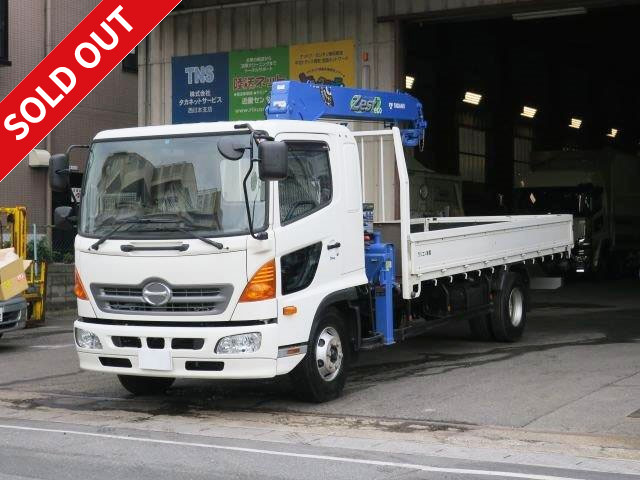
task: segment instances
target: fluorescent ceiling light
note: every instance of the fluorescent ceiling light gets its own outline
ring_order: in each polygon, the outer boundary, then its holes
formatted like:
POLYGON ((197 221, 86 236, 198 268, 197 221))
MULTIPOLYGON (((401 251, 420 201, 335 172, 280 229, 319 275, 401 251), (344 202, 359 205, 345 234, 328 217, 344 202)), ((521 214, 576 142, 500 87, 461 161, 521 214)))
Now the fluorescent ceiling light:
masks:
POLYGON ((567 16, 578 15, 587 13, 587 9, 583 7, 575 7, 573 8, 535 11, 531 12, 515 13, 511 16, 515 20, 529 20, 547 18, 567 16))
POLYGON ((537 109, 532 107, 525 106, 524 105, 522 113, 521 111, 521 116, 533 119, 537 113, 537 109))
POLYGON ((611 138, 616 138, 616 137, 618 133, 618 129, 612 128, 611 128, 610 132, 606 135, 611 138))
POLYGON ((582 124, 582 120, 577 118, 571 118, 571 122, 569 125, 569 127, 576 129, 580 129, 582 124))
POLYGON ((480 101, 481 103, 482 96, 483 95, 467 91, 463 100, 463 102, 475 105, 479 105, 480 101))
POLYGON ((405 78, 405 83, 406 89, 411 90, 415 81, 415 77, 407 75, 405 78))

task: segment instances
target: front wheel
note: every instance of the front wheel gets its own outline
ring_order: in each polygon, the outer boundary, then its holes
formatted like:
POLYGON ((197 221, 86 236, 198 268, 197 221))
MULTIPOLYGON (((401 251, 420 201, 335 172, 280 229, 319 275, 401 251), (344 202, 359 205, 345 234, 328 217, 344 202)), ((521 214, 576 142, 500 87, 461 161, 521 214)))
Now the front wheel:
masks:
POLYGON ((345 333, 345 327, 343 319, 338 311, 332 309, 323 313, 321 318, 310 338, 307 353, 303 359, 290 374, 294 388, 301 398, 306 401, 320 403, 339 397, 344 387, 347 376, 346 372, 349 359, 349 347, 345 333))
POLYGON ((505 342, 514 342, 520 339, 524 331, 527 317, 527 301, 528 303, 527 287, 522 278, 519 274, 510 271, 506 276, 502 289, 497 294, 495 299, 494 308, 491 318, 491 329, 495 340, 505 342))
POLYGON ((126 390, 135 395, 145 396, 146 395, 156 395, 164 393, 167 389, 171 387, 175 380, 174 378, 156 377, 150 377, 126 375, 118 375, 118 378, 121 384, 126 390))

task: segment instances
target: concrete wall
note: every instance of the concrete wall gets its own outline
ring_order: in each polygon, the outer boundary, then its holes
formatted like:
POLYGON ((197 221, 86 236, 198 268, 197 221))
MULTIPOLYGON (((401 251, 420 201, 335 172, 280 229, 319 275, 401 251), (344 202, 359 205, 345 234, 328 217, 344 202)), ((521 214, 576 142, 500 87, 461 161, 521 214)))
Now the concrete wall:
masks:
MULTIPOLYGON (((44 0, 10 0, 9 5, 9 54, 10 66, 0 65, 0 98, 4 98, 39 62, 44 57, 45 47, 45 40, 43 34, 45 26, 44 0)), ((5 180, 0 183, 0 205, 9 206, 20 204, 27 206, 36 223, 45 223, 45 197, 42 192, 46 192, 46 171, 30 169, 24 160, 5 180)))
POLYGON ((66 310, 72 310, 76 309, 76 298, 74 292, 74 265, 53 263, 48 265, 47 278, 46 307, 45 318, 48 311, 50 313, 66 310))
MULTIPOLYGON (((46 51, 50 51, 98 4, 100 0, 51 0, 50 35, 46 39, 45 0, 9 0, 9 54, 10 66, 0 66, 0 98, 6 96, 44 57, 46 51)), ((121 71, 122 67, 116 67, 106 79, 51 133, 49 142, 44 141, 39 148, 50 148, 52 154, 64 151, 69 144, 86 143, 101 129, 135 126, 137 121, 137 75, 121 71)), ((47 169, 30 169, 25 158, 10 175, 0 183, 0 205, 27 205, 29 222, 41 225, 49 223, 47 213, 47 169)), ((82 170, 84 166, 84 155, 73 155, 72 162, 82 170)))

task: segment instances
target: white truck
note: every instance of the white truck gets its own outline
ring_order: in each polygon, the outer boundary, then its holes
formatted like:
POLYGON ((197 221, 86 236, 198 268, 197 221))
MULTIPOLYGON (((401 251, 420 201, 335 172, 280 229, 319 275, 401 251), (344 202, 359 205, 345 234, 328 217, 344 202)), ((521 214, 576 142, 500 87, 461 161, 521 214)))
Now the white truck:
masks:
MULTIPOLYGON (((118 375, 123 386, 134 394, 161 393, 177 378, 226 379, 258 379, 291 374, 295 391, 307 400, 319 402, 338 397, 345 384, 348 367, 359 350, 396 342, 451 319, 466 318, 477 335, 502 341, 517 341, 526 326, 529 281, 524 263, 556 259, 568 254, 573 245, 571 216, 411 218, 409 185, 403 143, 412 144, 411 133, 395 128, 351 133, 346 127, 330 122, 279 119, 276 111, 289 110, 291 91, 283 99, 279 81, 273 88, 268 120, 244 124, 225 122, 131 128, 98 133, 90 148, 80 206, 57 208, 56 225, 69 228, 77 219, 78 233, 75 242, 76 287, 79 317, 73 328, 81 368, 118 375)), ((50 172, 51 187, 58 192, 68 187, 68 155, 52 156, 50 172)), ((353 94, 351 89, 332 87, 332 102, 353 94)))
POLYGON ((521 214, 565 213, 574 215, 574 235, 576 244, 570 259, 565 266, 580 274, 590 273, 615 276, 622 273, 632 273, 637 276, 640 265, 640 214, 636 206, 640 203, 640 164, 638 157, 607 148, 602 150, 577 150, 536 152, 533 157, 532 171, 521 179, 515 190, 515 213, 521 214))

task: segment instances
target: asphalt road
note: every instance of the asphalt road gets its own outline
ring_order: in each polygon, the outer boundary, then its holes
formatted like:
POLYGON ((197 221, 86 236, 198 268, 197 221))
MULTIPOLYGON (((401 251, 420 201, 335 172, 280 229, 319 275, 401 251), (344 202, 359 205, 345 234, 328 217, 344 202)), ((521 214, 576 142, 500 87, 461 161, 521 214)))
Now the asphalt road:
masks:
POLYGON ((343 478, 366 474, 367 478, 534 478, 542 479, 640 478, 640 298, 637 281, 612 284, 577 283, 559 291, 537 294, 526 337, 520 344, 501 345, 471 341, 465 325, 456 325, 387 349, 366 353, 354 367, 344 397, 328 404, 312 405, 297 402, 287 381, 225 383, 180 381, 163 397, 135 398, 127 394, 113 377, 79 371, 71 337, 71 317, 50 317, 46 327, 6 335, 0 342, 0 478, 295 478, 343 478))
POLYGON ((48 425, 40 423, 0 425, 0 478, 13 479, 19 478, 94 479, 133 478, 145 479, 172 478, 207 479, 253 478, 268 479, 298 479, 302 476, 309 480, 366 478, 375 479, 419 478, 440 479, 467 478, 524 478, 541 480, 616 479, 634 478, 631 476, 599 472, 472 461, 422 455, 382 454, 353 449, 339 449, 304 445, 288 446, 251 440, 235 441, 230 439, 124 431, 116 429, 90 429, 60 424, 48 425))

